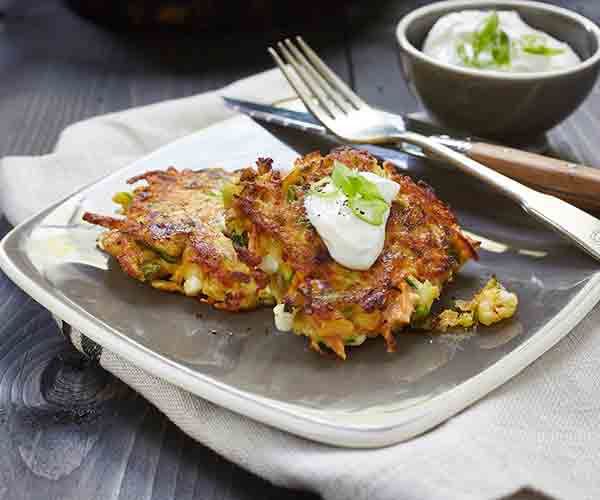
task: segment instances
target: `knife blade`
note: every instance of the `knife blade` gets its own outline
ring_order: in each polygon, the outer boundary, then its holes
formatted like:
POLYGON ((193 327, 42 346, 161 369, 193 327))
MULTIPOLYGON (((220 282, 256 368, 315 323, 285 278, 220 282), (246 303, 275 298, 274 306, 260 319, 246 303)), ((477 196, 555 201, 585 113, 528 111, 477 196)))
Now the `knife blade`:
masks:
POLYGON ((294 128, 302 131, 316 133, 322 135, 328 135, 327 131, 316 119, 312 114, 283 108, 278 108, 273 106, 225 97, 223 97, 224 101, 230 108, 263 122, 276 124, 281 126, 294 128))
MULTIPOLYGON (((230 108, 263 122, 325 136, 334 137, 326 129, 311 113, 281 108, 269 105, 226 97, 222 98, 230 108)), ((406 116, 387 113, 400 129, 414 132, 434 138, 443 144, 457 151, 462 152, 468 148, 469 143, 467 138, 462 134, 453 132, 451 139, 447 132, 432 124, 406 116)), ((413 156, 427 157, 419 147, 404 143, 394 145, 386 144, 387 148, 393 147, 413 156)))
MULTIPOLYGON (((227 97, 223 97, 224 101, 229 107, 259 120, 287 127, 298 128, 296 129, 322 134, 329 134, 316 118, 309 112, 298 111, 242 100, 227 97)), ((401 130, 406 130, 429 136, 440 136, 449 137, 451 134, 453 138, 465 140, 468 139, 466 135, 457 131, 450 131, 439 127, 435 125, 409 116, 389 113, 386 112, 389 116, 401 130)))

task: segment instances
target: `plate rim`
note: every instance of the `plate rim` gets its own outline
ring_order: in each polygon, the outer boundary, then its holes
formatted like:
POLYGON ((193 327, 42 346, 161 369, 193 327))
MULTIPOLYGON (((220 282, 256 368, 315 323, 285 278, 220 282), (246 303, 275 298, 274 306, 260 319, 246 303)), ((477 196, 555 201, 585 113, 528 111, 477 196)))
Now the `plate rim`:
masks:
MULTIPOLYGON (((0 242, 0 267, 14 283, 52 313, 99 344, 145 371, 210 402, 263 423, 315 441, 344 447, 359 448, 370 448, 386 446, 406 440, 421 434, 450 418, 511 379, 567 335, 593 308, 600 299, 600 271, 592 274, 587 284, 531 338, 492 365, 449 390, 408 407, 389 412, 381 412, 380 423, 344 422, 340 417, 343 413, 331 411, 328 419, 326 410, 314 410, 262 396, 240 389, 184 366, 123 334, 55 291, 37 270, 38 279, 29 276, 11 256, 9 247, 29 233, 36 221, 67 201, 109 178, 148 160, 156 154, 162 154, 165 149, 176 147, 180 141, 190 141, 194 136, 203 134, 206 128, 163 146, 120 169, 79 189, 28 218, 10 231, 0 242)), ((211 126, 219 126, 241 117, 234 117, 211 126)))

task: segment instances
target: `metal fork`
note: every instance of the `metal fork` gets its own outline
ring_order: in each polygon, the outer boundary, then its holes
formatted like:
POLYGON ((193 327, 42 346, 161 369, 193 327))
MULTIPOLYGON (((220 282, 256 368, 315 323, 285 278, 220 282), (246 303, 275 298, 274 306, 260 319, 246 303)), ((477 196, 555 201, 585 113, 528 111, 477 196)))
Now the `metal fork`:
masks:
POLYGON ((596 259, 600 261, 600 221, 583 211, 559 199, 533 190, 428 137, 404 130, 385 112, 372 108, 347 86, 307 44, 301 37, 296 37, 296 45, 290 38, 276 44, 280 54, 270 46, 268 50, 288 81, 305 105, 328 130, 346 142, 376 144, 394 141, 411 144, 419 147, 431 156, 441 158, 463 172, 479 179, 515 201, 528 213, 577 245, 596 259))

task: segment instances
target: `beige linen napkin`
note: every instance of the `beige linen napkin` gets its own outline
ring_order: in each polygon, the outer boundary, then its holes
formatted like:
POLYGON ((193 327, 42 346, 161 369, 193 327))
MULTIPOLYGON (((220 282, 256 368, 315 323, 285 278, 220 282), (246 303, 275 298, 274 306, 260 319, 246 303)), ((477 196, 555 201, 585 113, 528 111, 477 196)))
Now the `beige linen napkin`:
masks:
MULTIPOLYGON (((596 308, 569 336, 513 380, 437 428, 416 439, 377 451, 336 449, 287 434, 221 408, 145 372, 74 331, 71 337, 76 347, 99 360, 102 366, 146 397, 189 435, 236 463, 280 485, 314 490, 327 499, 499 499, 527 485, 559 499, 600 499, 600 308, 596 308)), ((91 182, 170 141, 228 117, 232 114, 222 105, 220 94, 270 102, 293 95, 277 71, 271 71, 239 82, 220 91, 94 118, 66 128, 52 154, 43 157, 5 158, 0 167, 0 207, 14 224, 82 185, 91 182)))

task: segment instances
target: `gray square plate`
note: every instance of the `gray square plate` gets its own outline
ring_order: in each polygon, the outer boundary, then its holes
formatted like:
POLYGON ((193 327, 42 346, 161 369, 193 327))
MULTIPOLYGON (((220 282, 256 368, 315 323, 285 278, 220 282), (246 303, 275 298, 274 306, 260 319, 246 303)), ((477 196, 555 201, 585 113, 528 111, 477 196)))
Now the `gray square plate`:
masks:
POLYGON ((452 204, 464 227, 484 241, 480 261, 468 264, 444 296, 467 298, 493 274, 520 297, 519 313, 512 320, 474 334, 400 335, 398 353, 387 354, 382 340, 372 340, 351 351, 347 362, 321 357, 309 351, 303 338, 274 331, 271 310, 235 314, 218 312, 189 299, 156 291, 125 276, 95 245, 98 229, 80 221, 83 211, 113 214, 112 194, 123 189, 127 178, 145 171, 170 167, 197 169, 218 166, 233 169, 252 164, 258 156, 271 156, 279 167, 288 168, 297 155, 324 146, 311 137, 278 133, 279 139, 247 118, 237 117, 180 140, 41 212, 9 233, 1 243, 0 264, 9 277, 45 307, 95 341, 151 373, 215 403, 265 423, 314 440, 349 447, 371 447, 392 444, 428 430, 504 383, 566 335, 600 299, 600 275, 597 263, 524 215, 519 209, 476 182, 436 163, 413 159, 379 148, 375 152, 394 161, 402 171, 430 182, 441 198, 452 204))

